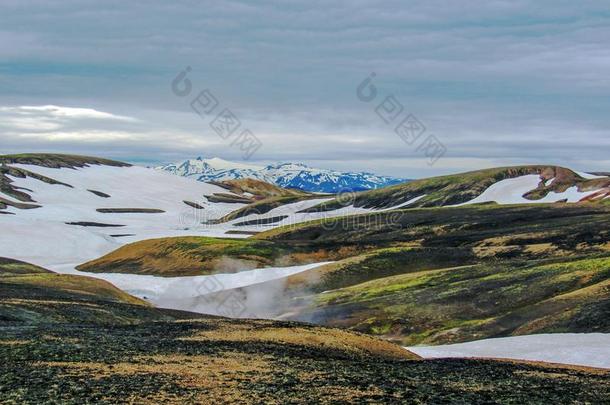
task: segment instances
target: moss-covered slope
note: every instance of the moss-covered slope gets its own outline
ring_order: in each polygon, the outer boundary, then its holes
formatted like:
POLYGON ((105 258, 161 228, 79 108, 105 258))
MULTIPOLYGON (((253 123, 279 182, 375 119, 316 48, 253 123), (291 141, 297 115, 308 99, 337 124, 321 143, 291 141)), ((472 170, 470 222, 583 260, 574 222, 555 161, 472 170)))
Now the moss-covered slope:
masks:
POLYGON ((322 249, 310 249, 306 246, 298 246, 263 240, 202 237, 172 237, 140 241, 129 244, 99 258, 77 266, 80 271, 99 273, 120 273, 143 274, 173 277, 177 276, 206 275, 218 273, 228 273, 265 267, 299 265, 341 258, 349 254, 338 246, 337 251, 322 249))
POLYGON ((31 264, 0 257, 0 325, 8 325, 56 323, 121 324, 141 322, 145 320, 165 320, 176 319, 174 315, 177 311, 167 311, 154 308, 144 301, 125 293, 106 281, 84 276, 57 274, 31 264))
MULTIPOLYGON (((540 182, 536 188, 526 193, 523 198, 534 200, 542 198, 550 192, 563 192, 569 188, 575 186, 582 191, 592 190, 610 186, 610 178, 588 180, 569 169, 556 166, 533 165, 525 166, 503 167, 429 178, 414 181, 380 189, 357 193, 354 197, 353 202, 355 207, 373 208, 388 208, 405 203, 418 197, 423 197, 407 206, 411 208, 424 207, 438 207, 464 203, 477 197, 493 184, 502 180, 533 174, 540 176, 540 182)), ((310 212, 327 211, 340 208, 345 204, 338 198, 303 211, 310 212)))
POLYGON ((379 279, 322 293, 312 296, 296 315, 291 318, 347 328, 385 336, 409 345, 424 343, 429 344, 451 343, 500 336, 558 332, 610 332, 610 257, 603 256, 578 259, 558 259, 548 262, 508 262, 413 272, 379 279))

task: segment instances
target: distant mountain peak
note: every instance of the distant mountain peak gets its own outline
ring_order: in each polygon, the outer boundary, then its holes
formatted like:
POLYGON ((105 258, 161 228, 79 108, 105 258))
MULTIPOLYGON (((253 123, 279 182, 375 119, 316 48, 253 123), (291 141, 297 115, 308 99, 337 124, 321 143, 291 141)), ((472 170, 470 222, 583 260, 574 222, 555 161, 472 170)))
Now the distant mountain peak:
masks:
POLYGON ((313 169, 309 166, 308 166, 303 163, 281 162, 282 163, 272 164, 267 166, 267 168, 272 169, 294 170, 316 170, 318 169, 313 169))
POLYGON ((375 189, 407 181, 408 180, 384 176, 380 176, 367 172, 343 172, 326 169, 313 168, 303 163, 282 162, 265 166, 259 166, 228 161, 217 157, 207 159, 200 156, 196 159, 187 160, 173 164, 164 165, 156 168, 181 176, 193 178, 200 181, 220 181, 236 179, 249 178, 267 182, 285 188, 295 188, 311 192, 319 192, 334 193, 347 190, 357 191, 375 189))

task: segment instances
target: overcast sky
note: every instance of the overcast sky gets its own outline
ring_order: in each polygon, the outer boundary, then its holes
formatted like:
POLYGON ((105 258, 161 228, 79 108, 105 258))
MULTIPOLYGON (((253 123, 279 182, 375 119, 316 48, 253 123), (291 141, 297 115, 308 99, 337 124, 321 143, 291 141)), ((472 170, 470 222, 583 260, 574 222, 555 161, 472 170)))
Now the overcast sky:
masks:
POLYGON ((411 178, 493 166, 528 163, 554 163, 582 170, 610 170, 610 7, 603 1, 357 1, 286 0, 282 1, 49 1, 3 0, 0 4, 0 153, 40 151, 90 154, 148 164, 199 156, 241 160, 244 155, 231 139, 247 128, 263 143, 249 162, 293 161, 329 168, 370 171, 411 178), (236 134, 224 140, 210 128, 209 122, 224 108, 229 108, 242 123, 236 134), (426 133, 410 146, 393 131, 396 125, 410 113, 426 127, 426 133), (193 98, 207 88, 219 102, 211 117, 197 115, 189 106, 193 98), (376 107, 390 94, 403 106, 401 115, 387 125, 375 112, 376 107), (446 149, 446 154, 431 166, 419 144, 432 134, 446 149), (189 65, 192 93, 181 98, 172 92, 172 80, 189 65), (373 71, 377 98, 366 103, 357 97, 357 87, 373 71))

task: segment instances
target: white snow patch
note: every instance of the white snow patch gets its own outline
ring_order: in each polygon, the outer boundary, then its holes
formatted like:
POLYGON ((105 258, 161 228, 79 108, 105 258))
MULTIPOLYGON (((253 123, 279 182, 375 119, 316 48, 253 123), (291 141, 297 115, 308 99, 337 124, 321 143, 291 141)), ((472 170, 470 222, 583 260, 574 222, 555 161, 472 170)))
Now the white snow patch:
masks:
POLYGON ((460 206, 469 204, 489 202, 495 201, 499 204, 543 203, 551 203, 566 199, 569 202, 578 202, 583 198, 597 191, 598 190, 581 192, 574 186, 561 193, 549 192, 544 198, 535 200, 529 200, 523 197, 524 194, 537 188, 541 178, 537 175, 526 175, 524 176, 502 180, 493 184, 480 195, 472 200, 454 206, 460 206))
POLYGON ((297 213, 303 210, 332 199, 318 198, 281 206, 263 215, 251 215, 226 223, 209 225, 205 222, 220 218, 245 204, 210 203, 203 196, 228 191, 217 186, 142 167, 119 167, 96 165, 75 169, 63 168, 59 169, 30 165, 15 164, 15 166, 43 175, 72 186, 50 184, 31 178, 13 178, 14 185, 32 190, 31 197, 42 207, 30 210, 22 210, 10 207, 6 210, 17 215, 3 216, 0 237, 0 255, 47 267, 65 263, 82 263, 102 256, 126 244, 146 239, 181 236, 199 236, 245 238, 248 234, 226 234, 231 230, 259 232, 272 228, 317 219, 371 212, 371 209, 355 208, 351 206, 332 211, 319 213, 297 213), (256 219, 268 218, 286 214, 286 219, 277 223, 260 226, 234 227, 234 223, 256 219), (164 213, 98 213, 97 208, 138 208, 161 209, 164 213), (118 227, 89 227, 65 224, 70 222, 89 222, 122 226, 118 227), (187 205, 183 201, 191 201, 205 207, 199 211, 187 205), (93 190, 108 194, 110 198, 103 198, 87 190, 93 190))
POLYGON ((421 346, 405 347, 410 351, 425 358, 466 358, 470 357, 499 358, 548 362, 604 368, 610 368, 610 334, 596 333, 579 334, 575 333, 558 333, 556 334, 540 334, 489 339, 457 344, 434 346, 421 346))
MULTIPOLYGON (((264 268, 227 274, 217 274, 205 276, 163 277, 148 275, 123 274, 117 273, 93 273, 81 272, 74 269, 74 264, 55 266, 49 266, 50 270, 66 274, 77 274, 106 280, 127 293, 145 299, 158 307, 212 314, 227 315, 220 307, 225 299, 235 302, 230 293, 219 302, 217 297, 213 300, 205 296, 229 290, 280 279, 331 263, 332 262, 322 262, 297 266, 264 268)), ((258 307, 244 308, 242 316, 258 316, 258 307)))
POLYGON ((224 170, 239 169, 262 170, 263 168, 262 166, 258 166, 241 163, 232 162, 216 157, 212 158, 203 160, 201 161, 209 164, 212 168, 224 170))
POLYGON ((332 198, 322 198, 318 199, 312 199, 284 205, 274 209, 264 214, 258 215, 254 214, 246 216, 231 221, 226 224, 232 225, 239 222, 269 218, 286 215, 288 217, 281 221, 265 225, 240 226, 232 228, 247 231, 263 231, 282 226, 294 225, 304 222, 321 219, 340 217, 348 215, 367 213, 375 211, 371 209, 357 208, 351 205, 334 210, 322 212, 310 212, 306 213, 298 212, 334 199, 332 198))
POLYGON ((252 220, 257 220, 285 215, 288 215, 284 220, 274 223, 263 225, 241 226, 232 228, 247 231, 263 231, 282 226, 295 225, 303 222, 321 219, 344 217, 350 215, 363 214, 375 212, 380 212, 398 209, 409 205, 426 196, 422 195, 405 202, 392 207, 381 209, 375 209, 355 207, 351 205, 337 209, 323 212, 312 212, 304 213, 298 212, 325 202, 333 200, 333 198, 324 198, 307 200, 281 206, 272 210, 267 213, 259 215, 254 214, 242 217, 228 222, 228 224, 233 225, 240 222, 252 220))
POLYGON ((110 252, 127 243, 159 237, 180 236, 224 236, 230 226, 206 227, 199 226, 203 220, 218 218, 244 205, 240 204, 209 203, 202 196, 227 191, 216 186, 141 167, 117 167, 97 165, 76 169, 63 168, 58 169, 29 165, 14 165, 68 184, 74 187, 46 183, 32 178, 13 178, 14 184, 34 191, 28 192, 41 208, 22 210, 10 207, 6 210, 15 214, 2 216, 2 231, 0 235, 0 256, 22 260, 45 267, 62 263, 85 262, 110 252), (163 210, 165 213, 98 213, 97 208, 150 208, 163 210), (67 225, 66 222, 94 222, 106 224, 125 225, 121 227, 87 227, 67 225), (197 211, 185 204, 183 200, 195 202, 205 207, 197 211), (111 198, 102 198, 87 190, 95 190, 108 194, 111 198), (129 234, 134 236, 124 237, 111 237, 120 234, 129 234))
POLYGON ((586 179, 594 179, 603 178, 607 178, 607 176, 600 176, 591 174, 584 172, 579 171, 575 171, 575 173, 586 179))
POLYGON ((419 196, 409 200, 405 202, 392 207, 381 210, 382 211, 393 210, 408 206, 425 197, 427 195, 425 194, 420 196, 419 196))

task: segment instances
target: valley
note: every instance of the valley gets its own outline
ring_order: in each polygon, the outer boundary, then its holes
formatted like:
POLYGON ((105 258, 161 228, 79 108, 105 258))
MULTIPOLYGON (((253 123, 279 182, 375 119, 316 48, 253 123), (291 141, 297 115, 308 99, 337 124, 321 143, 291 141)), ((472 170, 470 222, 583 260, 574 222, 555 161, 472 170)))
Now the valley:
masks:
POLYGON ((543 401, 603 401, 610 393, 610 372, 600 369, 533 362, 522 362, 475 359, 449 359, 423 360, 415 354, 386 341, 366 335, 300 323, 265 320, 238 320, 156 308, 121 292, 107 283, 86 277, 54 274, 40 267, 3 258, 0 263, 0 395, 2 403, 40 403, 52 396, 56 401, 69 403, 92 401, 99 403, 160 402, 168 403, 201 402, 263 402, 277 404, 306 397, 315 402, 327 402, 330 394, 335 402, 433 402, 451 400, 477 402, 490 401, 511 402, 528 400, 543 401))
POLYGON ((607 197, 610 179, 554 166, 500 168, 414 181, 373 190, 328 195, 283 188, 254 179, 218 180, 208 183, 145 168, 89 157, 58 155, 0 156, 2 231, 0 237, 0 351, 7 360, 0 375, 0 391, 16 401, 34 401, 48 394, 49 384, 61 386, 60 399, 94 397, 102 401, 173 401, 231 396, 236 400, 277 402, 288 394, 322 399, 330 393, 345 401, 434 401, 441 398, 493 398, 512 403, 522 398, 598 400, 607 395, 610 363, 596 360, 591 353, 603 353, 610 327, 610 208, 607 197), (517 340, 550 335, 562 342, 555 350, 517 340), (25 389, 25 377, 48 381, 25 389), (510 339, 505 351, 497 350, 497 339, 510 339), (320 378, 332 373, 340 379, 320 378), (125 379, 136 382, 127 389, 125 379))

